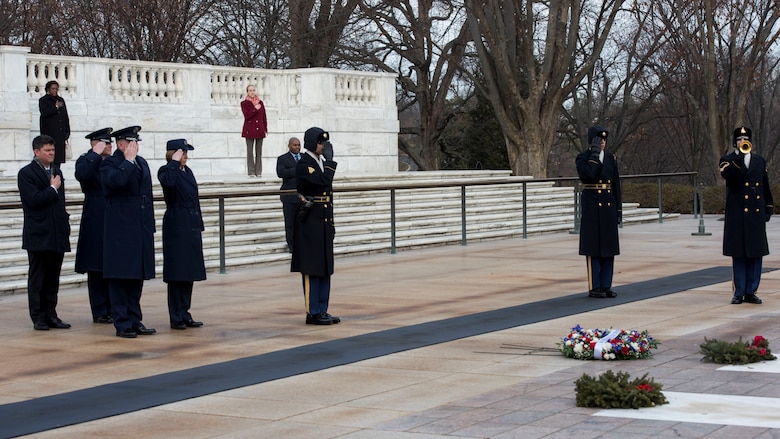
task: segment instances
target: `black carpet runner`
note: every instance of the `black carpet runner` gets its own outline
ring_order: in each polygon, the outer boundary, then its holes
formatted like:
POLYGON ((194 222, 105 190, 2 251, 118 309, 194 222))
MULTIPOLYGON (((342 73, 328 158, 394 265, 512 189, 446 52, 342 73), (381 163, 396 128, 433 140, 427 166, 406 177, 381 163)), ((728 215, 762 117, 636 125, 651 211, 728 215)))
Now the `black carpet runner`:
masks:
POLYGON ((408 350, 590 311, 651 298, 731 280, 731 268, 720 266, 622 286, 614 289, 619 295, 613 299, 592 299, 581 293, 505 308, 308 345, 149 377, 108 384, 19 402, 0 405, 0 437, 14 437, 126 413, 242 387, 356 362, 408 350))

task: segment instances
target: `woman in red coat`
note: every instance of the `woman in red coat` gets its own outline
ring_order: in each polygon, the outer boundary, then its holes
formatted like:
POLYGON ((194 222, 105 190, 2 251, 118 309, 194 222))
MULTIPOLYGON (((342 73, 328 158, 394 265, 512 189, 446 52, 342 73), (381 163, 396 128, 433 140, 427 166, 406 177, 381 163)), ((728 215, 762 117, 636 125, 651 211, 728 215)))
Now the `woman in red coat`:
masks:
POLYGON ((256 94, 256 87, 250 84, 247 88, 247 95, 244 101, 241 102, 241 107, 245 120, 243 125, 242 136, 246 139, 247 155, 247 171, 249 176, 260 176, 262 172, 262 148, 263 140, 266 136, 268 131, 266 113, 264 105, 262 101, 256 94))

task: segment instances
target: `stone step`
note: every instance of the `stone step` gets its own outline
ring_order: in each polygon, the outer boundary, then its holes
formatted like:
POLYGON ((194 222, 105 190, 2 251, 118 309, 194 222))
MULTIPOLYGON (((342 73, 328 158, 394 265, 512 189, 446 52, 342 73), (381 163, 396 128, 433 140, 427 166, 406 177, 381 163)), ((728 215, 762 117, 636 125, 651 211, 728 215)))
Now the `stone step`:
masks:
MULTIPOLYGON (((382 176, 349 176, 339 181, 342 187, 352 190, 335 193, 336 228, 335 254, 344 255, 390 251, 390 190, 359 190, 377 186, 377 182, 395 185, 396 250, 461 243, 461 187, 405 189, 410 185, 427 185, 468 177, 469 182, 491 182, 500 177, 506 177, 506 172, 476 172, 453 173, 445 172, 397 174, 382 176)), ((227 198, 224 203, 225 225, 225 264, 228 269, 262 264, 289 263, 284 235, 281 205, 278 195, 227 198)), ((466 187, 467 240, 474 241, 522 236, 522 183, 509 185, 479 185, 466 187)), ((529 182, 526 187, 527 219, 526 230, 528 234, 563 232, 573 229, 574 196, 571 187, 558 187, 548 182, 529 182)), ((27 254, 21 248, 22 218, 21 209, 0 209, 0 295, 26 291, 27 254)), ((201 202, 206 228, 202 237, 207 269, 210 273, 217 273, 220 268, 218 199, 203 198, 201 202)), ((215 179, 199 182, 201 196, 206 197, 215 194, 245 194, 263 190, 277 190, 279 181, 235 178, 231 179, 215 179)), ((85 282, 85 276, 72 272, 81 213, 80 205, 69 206, 72 229, 71 240, 73 251, 65 255, 60 285, 74 286, 85 282)), ((624 203, 624 223, 658 221, 657 209, 641 209, 634 203, 624 203)), ((155 202, 155 214, 158 231, 155 235, 157 271, 160 277, 162 269, 161 232, 165 203, 155 202)), ((0 178, 0 194, 8 194, 14 204, 18 202, 15 179, 0 178)), ((70 186, 68 202, 77 202, 84 197, 70 186)), ((666 215, 665 219, 673 219, 675 215, 666 215)))

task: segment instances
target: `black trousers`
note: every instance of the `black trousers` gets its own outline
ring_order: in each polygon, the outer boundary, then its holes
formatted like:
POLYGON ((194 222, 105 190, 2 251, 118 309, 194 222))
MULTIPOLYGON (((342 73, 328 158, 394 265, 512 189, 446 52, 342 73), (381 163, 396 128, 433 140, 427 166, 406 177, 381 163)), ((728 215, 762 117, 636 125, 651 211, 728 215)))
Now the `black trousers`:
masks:
POLYGON ((194 281, 170 281, 167 283, 169 315, 171 323, 180 322, 185 322, 193 319, 189 311, 191 304, 193 287, 194 281))
POLYGON ((111 312, 117 332, 138 328, 142 325, 142 316, 140 304, 140 300, 144 281, 140 279, 108 279, 111 312))
POLYGON ((286 240, 288 247, 288 251, 292 252, 293 244, 293 232, 297 210, 300 203, 298 200, 294 202, 283 202, 283 211, 285 227, 285 232, 286 240))
POLYGON ((111 313, 108 281, 103 278, 102 272, 97 272, 91 271, 87 273, 88 275, 88 294, 93 318, 112 314, 111 313))
POLYGON ((64 256, 63 252, 37 251, 28 251, 28 261, 29 265, 28 276, 28 301, 30 316, 34 323, 44 323, 49 322, 57 318, 56 308, 61 268, 64 256))

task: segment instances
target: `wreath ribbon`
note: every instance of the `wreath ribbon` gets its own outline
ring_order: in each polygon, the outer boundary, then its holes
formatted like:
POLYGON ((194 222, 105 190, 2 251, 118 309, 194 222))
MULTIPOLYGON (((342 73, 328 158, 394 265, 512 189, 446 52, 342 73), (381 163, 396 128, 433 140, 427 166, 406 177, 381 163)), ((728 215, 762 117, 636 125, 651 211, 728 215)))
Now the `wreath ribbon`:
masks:
POLYGON ((611 340, 619 336, 621 332, 620 330, 612 330, 608 335, 598 340, 594 348, 594 358, 600 359, 604 360, 603 355, 603 349, 604 345, 608 344, 611 340))

